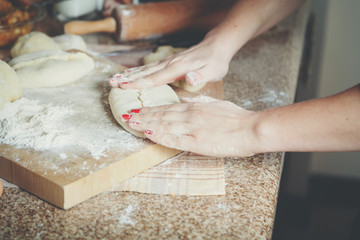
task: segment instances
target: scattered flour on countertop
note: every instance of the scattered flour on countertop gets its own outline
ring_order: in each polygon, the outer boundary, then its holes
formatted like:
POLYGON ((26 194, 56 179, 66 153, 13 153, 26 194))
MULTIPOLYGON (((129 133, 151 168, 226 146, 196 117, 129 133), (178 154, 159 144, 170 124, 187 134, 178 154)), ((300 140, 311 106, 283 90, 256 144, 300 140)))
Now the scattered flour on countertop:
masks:
POLYGON ((120 216, 119 221, 120 226, 121 225, 124 224, 129 225, 133 225, 131 226, 135 225, 135 223, 131 218, 130 216, 134 210, 134 207, 131 205, 130 205, 125 209, 124 210, 120 216))

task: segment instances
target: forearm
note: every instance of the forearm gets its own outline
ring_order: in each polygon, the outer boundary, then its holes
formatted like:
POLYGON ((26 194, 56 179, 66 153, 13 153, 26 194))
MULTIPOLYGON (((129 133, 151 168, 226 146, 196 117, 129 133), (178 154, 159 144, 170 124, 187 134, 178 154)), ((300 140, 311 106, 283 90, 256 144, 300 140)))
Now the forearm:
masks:
POLYGON ((223 53, 230 56, 230 58, 248 41, 258 35, 275 25, 288 15, 301 4, 303 0, 238 0, 223 21, 206 35, 205 41, 213 42, 219 46, 226 46, 226 51, 223 53))
POLYGON ((282 107, 267 110, 260 113, 258 117, 258 122, 256 126, 256 130, 259 142, 257 152, 292 151, 353 151, 360 150, 360 84, 352 88, 339 94, 330 97, 302 102, 282 107))

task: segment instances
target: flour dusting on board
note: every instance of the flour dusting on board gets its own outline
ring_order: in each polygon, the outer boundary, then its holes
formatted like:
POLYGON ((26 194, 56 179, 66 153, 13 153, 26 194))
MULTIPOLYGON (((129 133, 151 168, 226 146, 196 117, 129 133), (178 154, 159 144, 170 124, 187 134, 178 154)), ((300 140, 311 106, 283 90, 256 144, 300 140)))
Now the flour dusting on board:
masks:
POLYGON ((73 180, 87 175, 97 171, 128 155, 145 148, 149 142, 135 137, 120 127, 112 115, 108 101, 108 95, 110 88, 107 82, 108 77, 114 74, 115 70, 105 64, 97 64, 97 70, 75 83, 61 87, 52 88, 24 89, 24 98, 11 103, 6 103, 0 113, 0 156, 13 160, 25 167, 44 175, 61 176, 65 179, 73 180))
MULTIPOLYGON (((104 134, 106 121, 103 125, 97 122, 98 125, 93 128, 89 128, 92 124, 80 125, 74 124, 74 119, 81 116, 86 118, 86 114, 78 110, 74 110, 71 105, 62 106, 58 106, 51 104, 42 104, 37 101, 24 98, 11 104, 6 104, 4 109, 0 113, 0 143, 29 148, 36 150, 54 150, 72 146, 78 146, 88 150, 95 159, 105 155, 105 151, 118 144, 117 140, 126 138, 128 133, 122 131, 108 132, 104 134)), ((66 159, 66 155, 62 153, 59 155, 61 159, 66 159)), ((86 122, 85 119, 80 121, 86 122)))

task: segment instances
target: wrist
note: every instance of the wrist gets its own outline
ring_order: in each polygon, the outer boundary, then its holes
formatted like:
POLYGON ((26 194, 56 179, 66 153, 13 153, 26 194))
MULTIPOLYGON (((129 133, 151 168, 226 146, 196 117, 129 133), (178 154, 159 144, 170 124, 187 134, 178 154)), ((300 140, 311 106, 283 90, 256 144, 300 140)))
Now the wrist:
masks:
POLYGON ((254 122, 252 131, 253 131, 255 142, 254 146, 255 146, 254 152, 257 153, 272 152, 281 151, 281 148, 276 147, 279 145, 278 140, 275 136, 279 136, 280 132, 276 133, 276 126, 272 125, 272 115, 271 110, 263 110, 265 111, 256 112, 256 116, 254 122))
POLYGON ((225 31, 221 31, 223 30, 216 28, 209 32, 208 32, 204 39, 201 43, 202 44, 209 46, 212 51, 216 52, 218 57, 220 58, 221 57, 223 61, 225 61, 229 64, 232 58, 245 43, 242 43, 241 40, 237 39, 233 36, 229 35, 229 32, 225 31))

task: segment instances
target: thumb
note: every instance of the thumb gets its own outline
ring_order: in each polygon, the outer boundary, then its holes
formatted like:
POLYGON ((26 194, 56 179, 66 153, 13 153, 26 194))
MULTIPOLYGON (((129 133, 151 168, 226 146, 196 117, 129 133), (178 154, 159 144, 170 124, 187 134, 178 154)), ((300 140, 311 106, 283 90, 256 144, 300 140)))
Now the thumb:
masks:
POLYGON ((192 71, 190 72, 189 72, 185 75, 185 79, 187 83, 191 86, 195 86, 198 85, 198 84, 206 81, 202 75, 197 72, 192 71))

